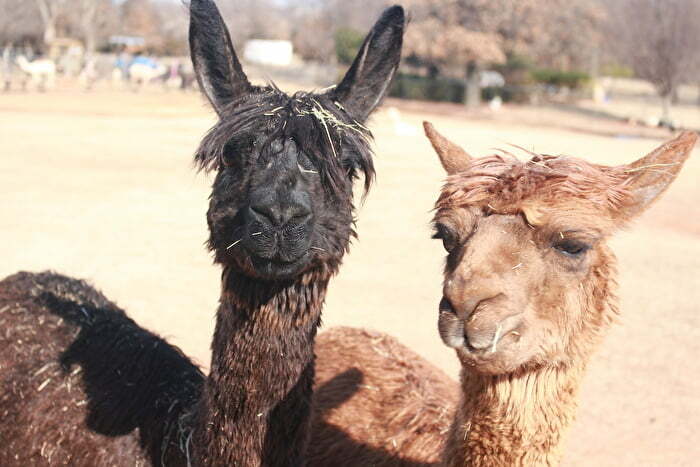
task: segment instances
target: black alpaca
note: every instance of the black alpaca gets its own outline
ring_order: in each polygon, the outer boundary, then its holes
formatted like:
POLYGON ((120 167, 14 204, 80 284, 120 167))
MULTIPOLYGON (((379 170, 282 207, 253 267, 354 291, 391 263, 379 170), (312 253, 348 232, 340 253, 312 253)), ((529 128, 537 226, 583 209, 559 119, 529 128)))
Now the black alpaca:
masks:
POLYGON ((202 169, 217 171, 207 216, 210 233, 209 245, 222 269, 222 289, 213 342, 210 374, 206 377, 177 349, 133 322, 125 313, 84 282, 51 273, 19 273, 0 282, 0 440, 0 466, 57 465, 302 465, 307 438, 314 371, 313 345, 328 282, 338 268, 353 236, 353 180, 363 174, 366 189, 374 176, 369 132, 362 124, 381 101, 399 64, 404 22, 403 8, 393 7, 385 11, 368 36, 350 70, 338 86, 323 93, 299 93, 289 96, 273 86, 260 87, 249 84, 234 51, 226 28, 212 0, 191 1, 190 47, 199 84, 221 119, 202 141, 195 159, 202 169))

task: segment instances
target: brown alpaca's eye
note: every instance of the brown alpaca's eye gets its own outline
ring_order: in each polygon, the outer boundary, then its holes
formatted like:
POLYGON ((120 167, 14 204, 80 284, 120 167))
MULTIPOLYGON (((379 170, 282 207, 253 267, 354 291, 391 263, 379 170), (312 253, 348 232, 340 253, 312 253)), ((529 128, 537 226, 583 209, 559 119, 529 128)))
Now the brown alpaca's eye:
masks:
POLYGON ((554 248, 558 250, 559 252, 571 257, 577 257, 582 255, 591 248, 589 244, 577 240, 569 239, 564 239, 554 244, 554 248))
POLYGON ((457 246, 457 238, 449 228, 442 224, 436 224, 435 228, 435 232, 431 238, 442 240, 444 249, 449 253, 457 246))

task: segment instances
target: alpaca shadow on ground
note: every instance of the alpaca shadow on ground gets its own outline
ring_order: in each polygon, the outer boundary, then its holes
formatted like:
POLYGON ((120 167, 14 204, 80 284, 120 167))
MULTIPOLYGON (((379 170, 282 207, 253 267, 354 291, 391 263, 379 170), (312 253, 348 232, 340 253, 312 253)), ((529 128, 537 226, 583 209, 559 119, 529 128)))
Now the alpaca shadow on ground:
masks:
POLYGON ((415 461, 399 457, 383 449, 370 446, 354 439, 347 433, 338 427, 325 421, 325 414, 329 411, 338 408, 353 397, 359 390, 364 380, 364 374, 357 368, 352 368, 337 375, 316 389, 314 393, 314 410, 311 443, 328 449, 312 449, 308 461, 309 466, 322 465, 330 459, 335 459, 334 453, 343 453, 337 457, 337 466, 356 465, 404 467, 428 467, 434 464, 415 461), (323 439, 319 438, 318 434, 323 434, 323 439), (318 453, 318 460, 314 457, 318 453))
MULTIPOLYGON (((47 292, 42 294, 41 299, 50 312, 79 327, 76 337, 60 357, 60 363, 67 372, 79 366, 84 388, 87 412, 85 422, 89 429, 109 437, 125 436, 139 428, 140 442, 156 465, 176 452, 165 453, 170 448, 181 449, 182 436, 188 437, 186 416, 200 396, 204 377, 200 370, 178 349, 152 333, 140 327, 120 309, 112 305, 102 306, 68 300, 47 292), (154 443, 159 439, 168 439, 169 443, 154 443)), ((335 452, 339 453, 338 465, 358 465, 416 467, 427 467, 431 464, 403 459, 383 449, 370 446, 355 440, 341 429, 324 421, 324 415, 329 411, 340 407, 357 393, 364 379, 363 373, 356 367, 337 375, 316 389, 314 399, 321 402, 314 406, 314 427, 310 442, 329 448, 327 452, 313 451, 324 456, 316 462, 312 454, 308 460, 309 465, 321 465, 335 452), (323 433, 323 439, 315 439, 314 434, 323 433)), ((277 430, 270 430, 264 442, 274 445, 278 437, 277 430)))
POLYGON ((178 348, 139 326, 116 306, 99 307, 86 303, 79 303, 61 298, 51 293, 43 293, 41 299, 52 313, 79 327, 78 335, 60 357, 60 363, 67 372, 79 366, 85 392, 87 413, 85 422, 88 428, 102 435, 113 437, 126 435, 139 428, 141 445, 153 459, 162 459, 163 449, 180 444, 183 428, 183 417, 199 398, 204 378, 202 373, 178 348), (169 442, 157 443, 158 439, 169 442))

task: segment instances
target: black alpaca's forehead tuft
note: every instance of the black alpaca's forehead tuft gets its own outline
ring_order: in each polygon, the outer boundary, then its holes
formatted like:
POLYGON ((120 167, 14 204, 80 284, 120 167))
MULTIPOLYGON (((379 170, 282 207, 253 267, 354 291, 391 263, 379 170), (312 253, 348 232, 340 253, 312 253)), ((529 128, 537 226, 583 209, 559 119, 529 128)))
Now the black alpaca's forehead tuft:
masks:
POLYGON ((242 156, 255 145, 257 154, 275 153, 272 143, 282 138, 292 138, 299 149, 308 156, 319 171, 325 186, 333 193, 339 193, 343 191, 348 179, 353 180, 361 173, 365 181, 365 191, 369 190, 375 174, 372 158, 371 142, 372 136, 369 130, 351 117, 341 105, 324 94, 300 93, 289 96, 275 88, 261 88, 255 93, 231 105, 229 110, 223 113, 220 120, 205 136, 196 153, 195 162, 202 171, 218 170, 222 165, 222 159, 225 151, 240 151, 242 156))

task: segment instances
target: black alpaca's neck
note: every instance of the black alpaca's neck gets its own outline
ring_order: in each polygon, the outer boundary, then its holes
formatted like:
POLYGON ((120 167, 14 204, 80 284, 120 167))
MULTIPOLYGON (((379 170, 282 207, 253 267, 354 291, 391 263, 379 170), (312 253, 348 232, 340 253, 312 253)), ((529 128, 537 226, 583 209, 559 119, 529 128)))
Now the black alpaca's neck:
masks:
POLYGON ((274 283, 252 280, 230 271, 224 271, 221 296, 212 348, 213 353, 210 371, 196 415, 195 432, 192 448, 198 465, 222 466, 301 465, 307 439, 314 372, 314 341, 328 282, 327 278, 319 279, 310 274, 286 283, 274 283))

